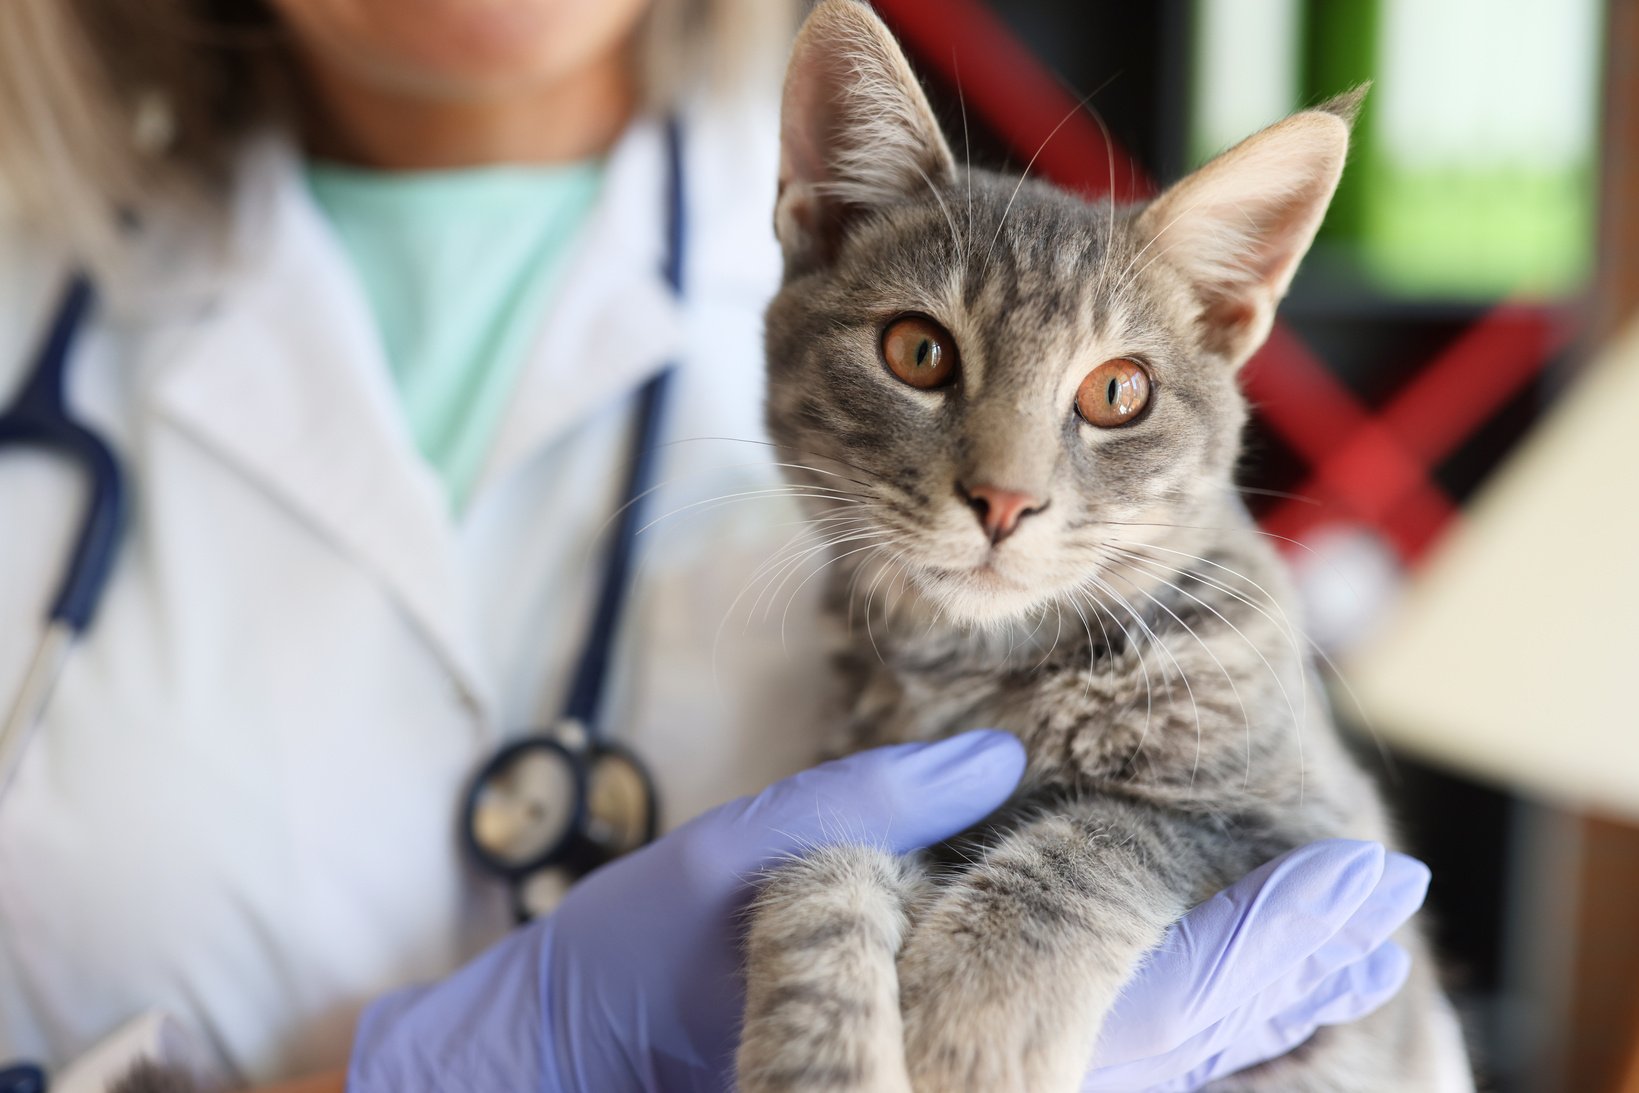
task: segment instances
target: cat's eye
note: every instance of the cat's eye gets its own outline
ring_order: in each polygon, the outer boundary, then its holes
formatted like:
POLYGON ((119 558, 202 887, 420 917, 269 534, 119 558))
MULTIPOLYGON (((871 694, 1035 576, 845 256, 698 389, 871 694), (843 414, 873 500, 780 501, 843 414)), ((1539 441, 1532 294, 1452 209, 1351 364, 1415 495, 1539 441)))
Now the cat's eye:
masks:
POLYGON ((1077 411, 1084 420, 1099 428, 1111 428, 1128 424, 1138 417, 1148 403, 1151 395, 1151 383, 1149 375, 1139 363, 1127 358, 1115 358, 1100 364, 1083 379, 1076 396, 1077 411))
POLYGON ((914 387, 928 389, 942 386, 954 380, 957 354, 953 339, 945 329, 930 319, 920 316, 906 316, 895 320, 884 329, 881 341, 881 353, 888 368, 898 379, 914 387))

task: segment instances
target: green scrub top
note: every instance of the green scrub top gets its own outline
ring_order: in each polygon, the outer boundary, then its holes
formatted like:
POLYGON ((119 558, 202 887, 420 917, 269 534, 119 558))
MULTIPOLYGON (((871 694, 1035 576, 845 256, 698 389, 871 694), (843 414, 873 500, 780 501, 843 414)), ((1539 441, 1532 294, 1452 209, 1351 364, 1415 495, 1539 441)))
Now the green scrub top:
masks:
POLYGON ((538 333, 543 311, 556 287, 575 239, 591 213, 604 175, 601 160, 549 167, 501 167, 409 172, 375 171, 316 161, 306 166, 307 185, 351 260, 372 311, 414 441, 445 486, 453 512, 462 511, 485 462, 521 368, 538 333))

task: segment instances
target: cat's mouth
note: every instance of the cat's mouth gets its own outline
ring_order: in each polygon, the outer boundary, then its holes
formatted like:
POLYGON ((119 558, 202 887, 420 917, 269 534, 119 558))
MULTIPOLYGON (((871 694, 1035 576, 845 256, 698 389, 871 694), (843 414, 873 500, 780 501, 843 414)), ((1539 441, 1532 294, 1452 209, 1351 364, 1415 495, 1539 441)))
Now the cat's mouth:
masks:
POLYGON ((945 584, 958 584, 977 591, 1004 591, 1015 592, 1028 590, 1026 585, 1002 572, 996 564, 996 558, 993 551, 975 566, 955 568, 924 566, 924 573, 934 581, 945 584))
POLYGON ((915 575, 916 582, 940 604, 946 617, 974 624, 998 623, 1021 617, 1040 605, 1044 597, 1038 584, 1024 580, 999 565, 993 553, 976 565, 959 568, 928 566, 919 568, 915 575))

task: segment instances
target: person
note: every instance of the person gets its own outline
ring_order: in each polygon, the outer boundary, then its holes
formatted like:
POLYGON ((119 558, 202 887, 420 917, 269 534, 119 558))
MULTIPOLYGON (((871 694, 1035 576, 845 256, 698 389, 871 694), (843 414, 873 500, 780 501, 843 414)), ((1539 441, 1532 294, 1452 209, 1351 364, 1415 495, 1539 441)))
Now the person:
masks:
MULTIPOLYGON (((798 513, 760 439, 759 312, 779 274, 771 231, 778 80, 793 12, 768 0, 167 0, 156 5, 16 0, 0 7, 0 173, 12 211, 0 232, 0 398, 18 384, 62 283, 86 269, 97 301, 70 368, 69 400, 119 454, 133 493, 124 545, 95 622, 62 676, 0 809, 0 1055, 67 1069, 140 1013, 169 1013, 227 1083, 267 1084, 317 1074, 303 1089, 716 1088, 733 1063, 735 924, 757 873, 803 839, 848 832, 908 849, 952 835, 1005 798, 1018 774, 1017 746, 992 734, 858 756, 805 773, 828 710, 812 633, 798 623, 807 569, 776 567, 798 513), (666 362, 675 364, 659 491, 616 646, 603 726, 653 770, 670 835, 577 884, 556 913, 508 935, 508 902, 464 860, 453 817, 470 773, 503 740, 552 718, 567 684, 597 583, 587 577, 614 508, 638 388, 666 362), (680 294, 665 281, 667 118, 680 133, 686 239, 680 294)), ((1370 846, 1322 844, 1281 860, 1195 911, 1099 1043, 1104 1080, 1184 1088, 1286 1050, 1320 1025, 1363 1014, 1399 985, 1391 932, 1422 898, 1419 866, 1370 846)), ((0 696, 15 693, 73 526, 72 481, 46 454, 0 460, 0 696)))

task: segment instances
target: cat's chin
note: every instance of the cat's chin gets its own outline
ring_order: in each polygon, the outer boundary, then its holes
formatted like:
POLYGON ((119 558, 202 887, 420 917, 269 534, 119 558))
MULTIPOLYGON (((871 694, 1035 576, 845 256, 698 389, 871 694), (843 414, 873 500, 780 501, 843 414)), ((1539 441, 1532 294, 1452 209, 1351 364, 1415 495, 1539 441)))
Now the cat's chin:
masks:
POLYGON ((994 565, 986 564, 974 568, 957 570, 953 569, 925 568, 914 575, 926 597, 937 604, 944 616, 966 625, 984 627, 1004 625, 1029 616, 1051 598, 1051 591, 1028 585, 1000 571, 994 565))

